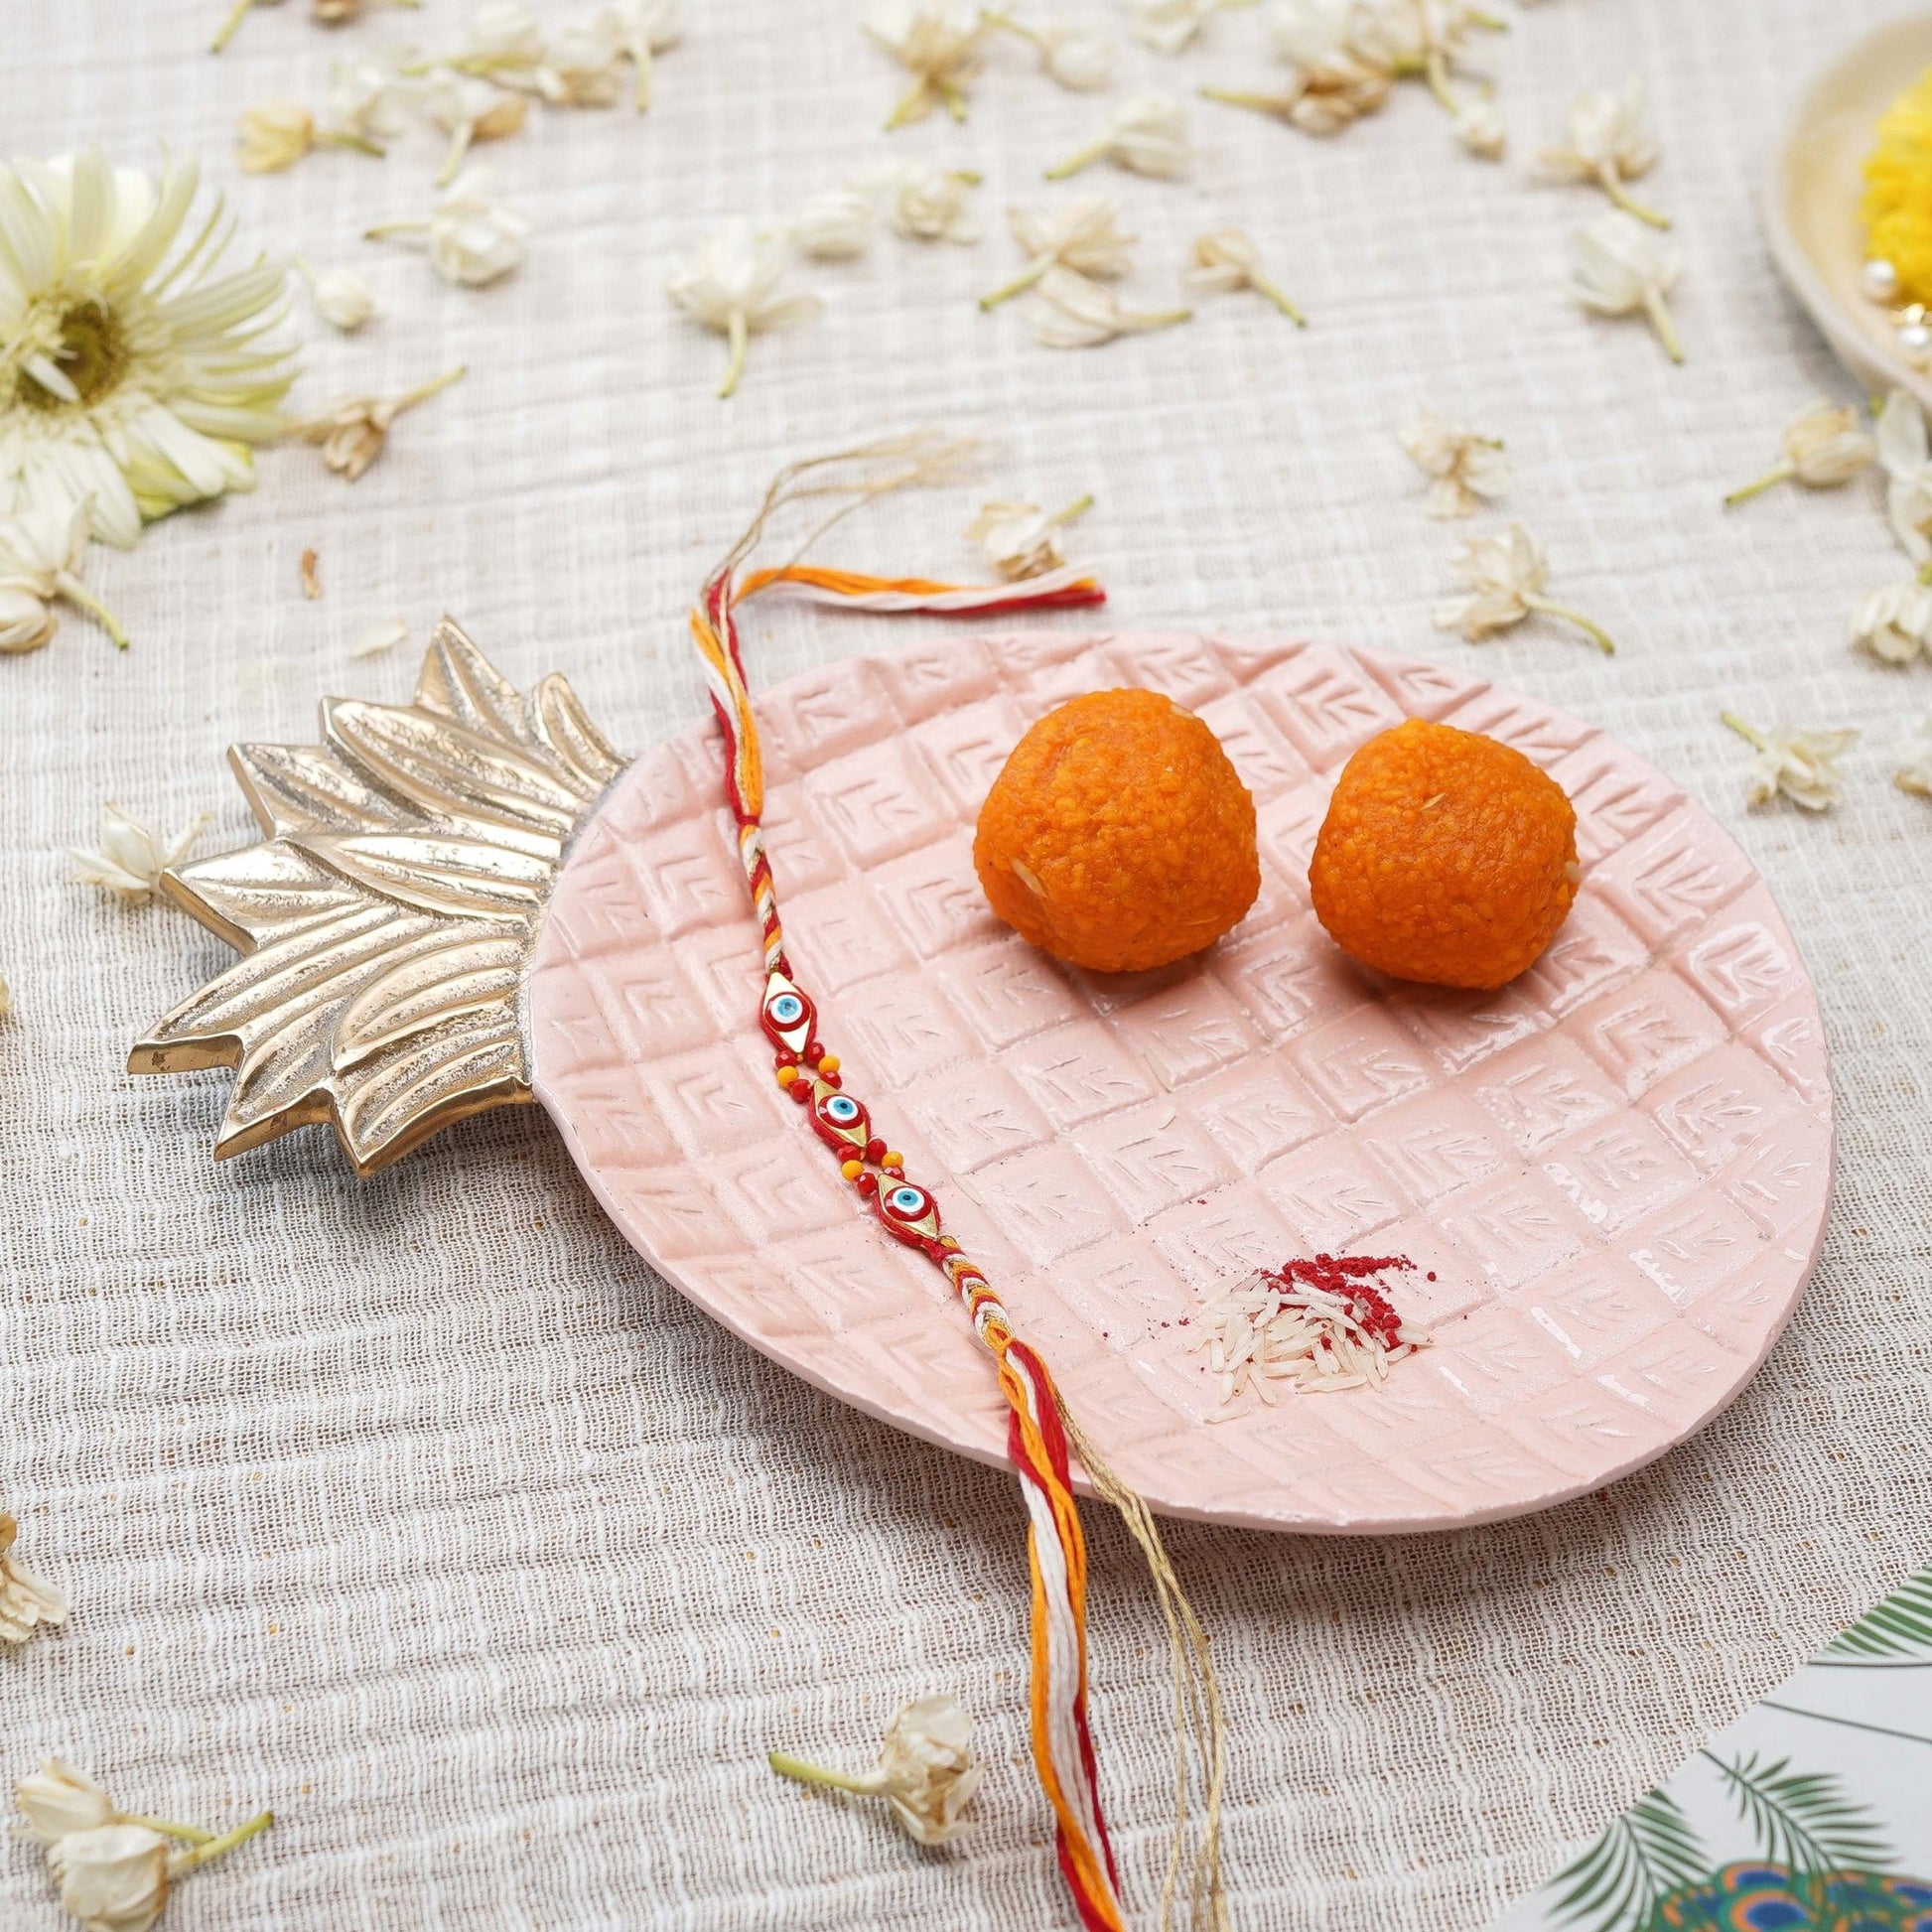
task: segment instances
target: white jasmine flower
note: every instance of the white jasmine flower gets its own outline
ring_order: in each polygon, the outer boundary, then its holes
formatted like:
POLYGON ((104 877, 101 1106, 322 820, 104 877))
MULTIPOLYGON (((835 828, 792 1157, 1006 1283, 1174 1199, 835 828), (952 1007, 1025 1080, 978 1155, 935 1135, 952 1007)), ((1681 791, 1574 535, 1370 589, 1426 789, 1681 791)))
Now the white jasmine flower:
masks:
POLYGON ((1925 418, 1915 397, 1901 388, 1889 392, 1876 420, 1877 458, 1888 479, 1887 508, 1892 530, 1914 564, 1932 563, 1932 461, 1925 418))
POLYGON ((524 0, 488 0, 472 15, 466 27, 462 44, 449 64, 461 71, 534 89, 536 72, 546 51, 543 31, 524 0))
POLYGON ((111 1825, 68 1833, 47 1850, 48 1866, 65 1910, 94 1932, 148 1932, 164 1911, 172 1875, 173 1851, 167 1839, 147 1826, 111 1825))
POLYGON ((1928 587, 1927 573, 1917 578, 1879 588, 1863 601, 1855 619, 1851 642, 1855 648, 1863 648, 1890 665, 1905 665, 1921 653, 1932 659, 1932 587, 1928 587))
POLYGON ((1244 230, 1230 227, 1197 236, 1192 246, 1192 264, 1184 277, 1189 287, 1202 291, 1230 293, 1250 288, 1265 297, 1299 327, 1307 327, 1307 318, 1276 283, 1263 273, 1257 246, 1244 230))
POLYGON ((58 628, 58 619, 48 605, 30 591, 11 588, 0 580, 0 654, 24 654, 40 648, 50 641, 58 628))
POLYGON ((232 0, 232 4, 210 45, 210 52, 219 54, 253 6, 278 4, 278 0, 232 0))
POLYGON ((1912 727, 1910 735, 1898 746, 1904 761, 1894 772, 1894 782, 1901 789, 1919 796, 1932 798, 1932 712, 1928 712, 1912 727))
POLYGON ((942 104, 956 121, 965 117, 963 82, 979 69, 987 26, 978 6, 962 0, 883 0, 868 17, 864 30, 915 77, 886 121, 889 130, 922 118, 936 104, 942 104))
MULTIPOLYGON (((17 1645, 26 1642, 37 1627, 56 1628, 65 1621, 68 1606, 64 1594, 35 1577, 15 1561, 10 1553, 17 1536, 18 1525, 10 1514, 0 1510, 0 1643, 17 1645)), ((0 1011, 11 1004, 5 997, 4 983, 0 983, 0 1011)))
POLYGON ((1090 278, 1116 279, 1128 271, 1137 237, 1119 229, 1116 204, 1107 196, 1088 194, 1077 196, 1054 211, 1016 207, 1009 209, 1010 226, 1028 260, 1025 268, 1010 281, 979 299, 985 311, 1029 288, 1054 266, 1063 267, 1090 278))
POLYGON ((52 1845, 69 1834, 124 1821, 104 1789, 86 1775, 59 1759, 48 1758, 39 1770, 15 1780, 15 1803, 27 1823, 21 1828, 22 1836, 41 1845, 52 1845))
POLYGON ((407 641, 409 633, 407 623, 399 617, 371 626, 349 649, 348 656, 355 661, 386 653, 407 641))
POLYGON ((649 106, 653 79, 654 56, 676 44, 683 32, 682 0, 612 0, 600 18, 618 40, 633 70, 633 106, 640 114, 649 106))
POLYGON ((1188 172, 1193 160, 1185 109, 1164 95, 1149 93, 1130 96, 1112 109, 1104 134, 1045 171, 1047 180, 1061 180, 1104 158, 1130 171, 1159 179, 1176 179, 1188 172))
POLYGON ((293 264, 308 284, 316 311, 331 326, 345 333, 353 333, 379 312, 372 292, 364 278, 353 269, 344 266, 318 271, 304 258, 298 256, 293 264))
POLYGON ((1763 476, 1725 495, 1725 506, 1735 505, 1783 482, 1792 480, 1814 489, 1841 485, 1872 462, 1877 452, 1874 438, 1860 427, 1860 411, 1855 407, 1836 407, 1820 401, 1797 415, 1782 434, 1783 459, 1763 476))
POLYGON ((515 270, 525 258, 529 221, 488 194, 489 172, 479 164, 465 169, 441 196, 428 218, 387 221, 365 231, 367 238, 422 237, 435 271, 452 284, 476 287, 488 284, 515 270))
POLYGON ((0 1022, 10 1018, 13 1012, 13 995, 10 987, 4 979, 0 979, 0 1022))
POLYGON ((1477 96, 1462 101, 1454 110, 1454 128, 1456 136, 1466 150, 1480 159, 1499 160, 1505 155, 1507 143, 1506 123, 1491 97, 1477 96))
POLYGON ((1573 609, 1551 601, 1542 594, 1548 575, 1548 562, 1539 545, 1520 524, 1512 523, 1503 532, 1468 540, 1451 561, 1451 571, 1466 587, 1466 595, 1440 602, 1431 614, 1437 628, 1455 629, 1469 642, 1479 642, 1538 612, 1579 626, 1606 655, 1614 651, 1614 643, 1601 627, 1573 609))
POLYGON ((1669 228, 1670 217, 1630 197, 1624 185, 1647 174, 1657 161, 1658 147, 1643 125, 1643 87, 1634 78, 1619 90, 1587 90, 1577 98, 1569 114, 1566 143, 1543 150, 1539 165, 1546 178, 1564 182, 1589 182, 1601 187, 1618 207, 1654 227, 1669 228))
POLYGON ((1498 498, 1509 486, 1510 471, 1501 440, 1482 436, 1459 424, 1447 422, 1426 411, 1399 434, 1403 449, 1432 482, 1427 502, 1428 514, 1442 519, 1474 515, 1480 498, 1498 498))
POLYGON ((452 139, 438 179, 439 186, 447 186, 460 171, 474 142, 503 139, 522 131, 528 113, 527 96, 501 88, 484 79, 444 68, 431 73, 422 89, 423 104, 430 120, 452 139))
POLYGON ((128 905, 143 905, 160 890, 161 874, 185 860, 210 818, 205 813, 173 839, 168 841, 111 803, 103 808, 99 848, 91 851, 70 847, 69 855, 76 864, 74 883, 92 885, 117 896, 128 905))
POLYGON ((768 330, 787 327, 815 316, 822 305, 814 294, 787 294, 780 289, 786 264, 782 239, 755 234, 745 222, 733 222, 702 242, 692 258, 679 263, 666 288, 673 302, 701 323, 728 336, 730 350, 726 373, 718 393, 723 398, 733 394, 743 369, 750 337, 768 330))
POLYGON ((857 177, 860 187, 886 194, 888 218, 895 231, 906 238, 928 241, 943 240, 969 245, 978 241, 982 230, 971 204, 971 192, 982 178, 972 171, 947 171, 926 163, 884 164, 857 177))
POLYGON ((1588 311, 1615 318, 1642 311, 1650 321, 1672 361, 1683 362, 1683 351, 1665 299, 1678 277, 1681 265, 1677 252, 1622 208, 1611 208, 1573 235, 1573 270, 1569 286, 1573 297, 1588 311))
POLYGON ((1098 346, 1124 335, 1154 332, 1191 319, 1191 310, 1141 311, 1128 308, 1112 290, 1069 268, 1050 267, 1035 285, 1045 307, 1033 319, 1036 338, 1044 346, 1063 348, 1098 346))
POLYGON ((1809 811, 1819 812, 1835 806, 1842 800, 1842 779, 1835 762, 1856 743, 1860 735, 1855 729, 1805 733, 1782 725, 1762 732, 1729 710, 1721 713, 1722 721, 1756 750, 1746 788, 1746 802, 1752 808, 1763 806, 1782 794, 1809 811))
POLYGON ((863 256, 871 247, 875 225, 874 208, 865 196, 852 189, 833 189, 808 198, 790 223, 791 236, 800 253, 815 260, 849 260, 863 256))
POLYGON ((397 76, 374 62, 363 62, 334 65, 327 105, 332 131, 368 153, 382 154, 382 143, 394 138, 404 127, 407 90, 397 76))
POLYGON ((468 366, 460 364, 434 379, 397 396, 382 398, 366 397, 342 399, 321 415, 290 424, 291 433, 309 442, 323 445, 325 466, 354 483, 383 451, 394 418, 449 386, 465 374, 468 366))
POLYGON ((615 104, 623 89, 620 67, 625 56, 614 24, 604 15, 593 20, 564 28, 548 45, 533 77, 538 91, 552 105, 571 107, 607 107, 615 104))
MULTIPOLYGON (((371 0, 311 0, 311 15, 316 22, 326 26, 341 26, 359 18, 371 4, 371 0)), ((387 4, 414 9, 420 6, 422 0, 387 0, 387 4)))
POLYGON ((244 172, 258 174, 285 170, 308 155, 316 144, 319 133, 311 110, 297 102, 281 101, 246 109, 238 119, 236 141, 238 165, 244 172))
POLYGON ((287 352, 262 341, 285 312, 285 270, 277 261, 223 273, 218 200, 186 248, 175 247, 197 189, 193 165, 169 166, 158 183, 135 170, 114 171, 96 149, 74 156, 0 165, 0 513, 91 496, 93 534, 125 548, 134 544, 144 520, 253 483, 249 447, 280 435, 280 403, 295 373, 287 352))
POLYGON ((56 622, 48 607, 63 600, 92 615, 118 647, 125 649, 130 641, 116 619, 80 582, 92 513, 91 499, 84 498, 70 506, 57 499, 0 519, 0 649, 17 653, 38 648, 52 637, 56 622), (41 607, 41 621, 36 635, 15 635, 18 625, 32 625, 25 604, 29 600, 41 607))
POLYGON ((770 1767, 782 1776, 863 1794, 885 1796, 900 1826, 921 1845, 941 1845, 957 1837, 963 1826, 961 1814, 984 1777, 970 1747, 972 1720, 953 1698, 942 1695, 920 1699, 898 1712, 888 1731, 880 1761, 873 1771, 856 1776, 837 1773, 778 1752, 769 1753, 770 1767))
POLYGON ((1287 86, 1275 91, 1261 91, 1205 86, 1200 90, 1208 98, 1282 118, 1311 134, 1330 135, 1382 105, 1394 84, 1397 61, 1384 20, 1365 0, 1276 0, 1267 23, 1278 53, 1294 69, 1287 86))
POLYGON ((992 569, 1002 581, 1013 582, 1044 575, 1065 565, 1062 530, 1091 506, 1093 499, 1089 492, 1050 516, 1033 502, 1003 501, 985 503, 968 527, 967 536, 981 545, 992 569))
POLYGON ((1210 15, 1226 6, 1249 4, 1247 0, 1129 0, 1131 29, 1137 39, 1157 52, 1167 55, 1177 55, 1196 37, 1210 15))
POLYGON ((1027 40, 1038 50, 1044 70, 1060 85, 1072 91, 1091 91, 1104 88, 1112 82, 1115 59, 1114 45, 1106 36, 1088 27, 1052 22, 1036 25, 991 7, 982 9, 983 21, 1027 40))

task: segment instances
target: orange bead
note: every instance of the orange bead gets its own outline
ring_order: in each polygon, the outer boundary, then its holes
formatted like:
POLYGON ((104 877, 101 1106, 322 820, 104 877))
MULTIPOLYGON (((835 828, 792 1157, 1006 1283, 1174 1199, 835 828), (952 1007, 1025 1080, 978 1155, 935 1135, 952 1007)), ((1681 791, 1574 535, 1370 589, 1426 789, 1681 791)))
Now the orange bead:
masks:
POLYGON ((777 1083, 781 1088, 789 1088, 799 1077, 797 1066, 786 1064, 778 1067, 775 1075, 777 1083))
POLYGON ((818 1071, 827 1076, 837 1073, 840 1069, 841 1063, 837 1055, 828 1053, 821 1057, 818 1063, 818 1071))
POLYGON ((847 1160, 841 1164, 841 1174, 848 1181, 856 1180, 864 1172, 864 1164, 856 1160, 847 1160))

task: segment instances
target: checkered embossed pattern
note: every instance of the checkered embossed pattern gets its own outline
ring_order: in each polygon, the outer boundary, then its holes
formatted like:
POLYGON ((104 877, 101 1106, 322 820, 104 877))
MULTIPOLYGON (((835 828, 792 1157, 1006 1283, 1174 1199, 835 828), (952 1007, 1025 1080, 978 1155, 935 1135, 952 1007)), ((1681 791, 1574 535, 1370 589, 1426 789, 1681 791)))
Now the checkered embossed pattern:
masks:
MULTIPOLYGON (((1479 1522, 1543 1507, 1628 1472, 1700 1427, 1744 1385, 1795 1304, 1820 1246, 1832 1179, 1831 1102, 1818 1009, 1783 919, 1737 847, 1659 772, 1579 720, 1441 664, 1287 640, 1050 633, 933 642, 805 674, 760 700, 768 762, 767 836, 791 953, 851 1083, 1049 1360, 1084 1425, 1157 1509, 1259 1527, 1367 1533, 1479 1522), (976 808, 1026 724, 1072 694, 1124 683, 1164 690, 1211 724, 1257 799, 1264 893, 1247 920, 1207 955, 1173 970, 1106 981, 1057 967, 992 918, 969 861, 976 808), (1535 969, 1495 996, 1383 983, 1340 957, 1310 911, 1306 867, 1335 773, 1358 743, 1409 714, 1491 733, 1547 767, 1577 803, 1586 882, 1571 919, 1535 969), (1437 1336, 1379 1392, 1297 1398, 1225 1421, 1195 1341, 1199 1292, 1221 1276, 1299 1252, 1347 1248, 1407 1253, 1419 1269, 1397 1296, 1437 1336)), ((535 1086, 602 1201, 633 1244, 690 1298, 774 1359, 871 1414, 975 1456, 1001 1459, 1005 1411, 986 1362, 938 1273, 875 1227, 776 1086, 756 1022, 758 939, 722 810, 712 734, 695 729, 638 760, 614 789, 567 863, 532 969, 535 1086)))

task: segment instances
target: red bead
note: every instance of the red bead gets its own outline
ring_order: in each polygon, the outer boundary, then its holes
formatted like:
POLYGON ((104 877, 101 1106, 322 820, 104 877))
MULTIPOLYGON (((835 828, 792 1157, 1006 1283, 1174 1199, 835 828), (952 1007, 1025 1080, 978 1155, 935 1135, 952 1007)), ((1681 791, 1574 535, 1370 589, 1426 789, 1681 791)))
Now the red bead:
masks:
POLYGON ((878 1183, 877 1176, 869 1172, 861 1174, 854 1184, 862 1194, 869 1196, 877 1193, 878 1183))
POLYGON ((865 1150, 866 1159, 877 1164, 888 1151, 888 1145, 883 1138, 874 1137, 867 1142, 865 1150))
POLYGON ((811 1098, 810 1083, 803 1078, 792 1081, 787 1089, 792 1099, 801 1104, 807 1103, 811 1098))

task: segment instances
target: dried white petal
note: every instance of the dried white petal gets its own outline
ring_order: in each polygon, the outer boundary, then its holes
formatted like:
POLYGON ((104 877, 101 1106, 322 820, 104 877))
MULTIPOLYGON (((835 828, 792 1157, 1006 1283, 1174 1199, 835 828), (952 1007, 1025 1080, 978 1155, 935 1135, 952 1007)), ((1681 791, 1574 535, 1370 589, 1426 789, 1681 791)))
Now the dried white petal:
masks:
POLYGON ((964 1829, 963 1810, 983 1780, 983 1770, 971 1750, 972 1719, 950 1695, 924 1697, 901 1709, 889 1727, 879 1763, 872 1771, 856 1775, 833 1772, 783 1753, 771 1752, 769 1762, 775 1772, 801 1781, 886 1798, 897 1823, 920 1844, 930 1846, 949 1843, 964 1829))
POLYGON ((1932 560, 1932 460, 1925 416, 1915 397, 1901 388, 1889 392, 1876 421, 1877 458, 1888 479, 1887 507, 1892 530, 1912 561, 1921 567, 1932 560))
POLYGON ((1643 311, 1651 322, 1672 360, 1682 362, 1683 353, 1665 298, 1677 280, 1681 265, 1677 252, 1638 219, 1620 208, 1611 208, 1574 235, 1570 292, 1582 306, 1599 315, 1618 317, 1643 311))
POLYGON ((1887 664, 1907 665, 1922 652, 1932 659, 1932 589, 1920 578, 1881 587, 1865 598, 1860 607, 1853 625, 1852 642, 1855 648, 1863 648, 1887 664))
POLYGON ((318 314, 332 326, 345 333, 353 333, 379 312, 373 293, 365 279, 356 270, 344 266, 319 271, 299 256, 294 264, 309 285, 313 304, 318 314))
POLYGON ((460 379, 467 371, 461 363, 441 376, 393 397, 345 397, 318 416, 291 423, 291 434, 323 447, 325 466, 350 483, 358 481, 385 448, 388 432, 395 418, 460 379))
POLYGON ((1127 307, 1113 290, 1070 269, 1054 265, 1039 277, 1036 285, 1042 306, 1034 319, 1035 334, 1042 345, 1059 348, 1098 346, 1126 335, 1154 332, 1191 319, 1191 310, 1141 311, 1127 307))
POLYGON ((211 817, 205 813, 172 839, 166 839, 110 802, 103 808, 99 846, 92 850, 70 848, 69 855, 75 864, 74 883, 95 886, 118 897, 129 905, 145 904, 159 891, 162 873, 185 860, 211 817))
POLYGON ((889 130, 923 117, 935 104, 943 104, 956 120, 965 118, 964 81, 978 70, 988 27, 979 7, 964 0, 883 0, 868 17, 864 27, 871 38, 914 76, 911 84, 900 97, 887 123, 889 130))
MULTIPOLYGON (((37 1627, 55 1628, 65 1621, 68 1606, 64 1594, 19 1565, 10 1554, 17 1535, 17 1525, 12 1515, 0 1510, 0 1643, 17 1645, 26 1642, 37 1627)), ((0 1019, 11 1009, 11 998, 0 981, 0 1019)), ((35 1822, 17 1783, 16 1796, 31 1825, 35 1822)))
POLYGON ((406 621, 397 618, 376 624, 366 631, 349 649, 348 656, 352 659, 363 659, 385 653, 408 641, 409 631, 406 621))
POLYGON ((1510 474, 1501 439, 1485 437, 1460 424, 1445 421, 1426 411, 1400 433, 1401 446, 1432 483, 1427 501, 1428 514, 1442 519, 1474 515, 1480 499, 1500 497, 1509 486, 1510 474))
POLYGON ((166 1905, 171 1875, 171 1848, 166 1837, 144 1825, 117 1824, 69 1833, 48 1848, 48 1864, 64 1909, 93 1932, 149 1932, 166 1905))
POLYGON ((1723 722, 1753 747, 1756 753, 1746 784, 1746 803, 1756 809, 1783 795, 1809 811, 1822 812, 1842 801, 1843 789, 1837 762, 1856 743, 1861 734, 1849 729, 1814 732, 1797 730, 1781 724, 1768 730, 1759 730, 1732 712, 1722 713, 1723 722))
POLYGON ((1932 711, 1918 720, 1898 749, 1902 760, 1894 773, 1894 782, 1901 789, 1919 796, 1932 798, 1932 711))
POLYGON ((1047 180, 1063 179, 1096 162, 1107 159, 1128 171, 1159 179, 1177 179, 1190 170, 1193 159, 1186 109, 1162 94, 1146 93, 1127 97, 1111 110, 1104 133, 1045 171, 1047 180))
POLYGON ((28 1773, 14 1782, 15 1804, 25 1820, 21 1835, 43 1845, 51 1845, 72 1832, 93 1829, 119 1821, 120 1815, 106 1791, 85 1774, 59 1759, 48 1758, 37 1772, 28 1773))
POLYGON ((1615 646, 1602 628, 1577 611, 1543 596, 1549 566, 1542 549, 1520 523, 1512 523, 1500 532, 1467 540, 1451 561, 1451 570, 1466 588, 1463 595, 1437 603, 1431 618, 1438 628, 1457 630, 1466 640, 1477 643, 1523 621, 1533 612, 1559 619, 1581 629, 1607 655, 1615 646))
POLYGON ((787 252, 782 238, 757 234, 745 223, 737 220, 705 239, 689 259, 679 263, 666 287, 671 300, 701 324, 728 336, 731 355, 719 395, 732 395, 742 371, 751 335, 794 325, 815 316, 822 305, 815 295, 786 293, 782 288, 787 252))
POLYGON ((863 195, 851 189, 832 189, 808 198, 790 223, 790 234, 800 253, 815 260, 851 260, 865 255, 872 243, 876 223, 872 205, 863 195))
POLYGON ((1092 505, 1088 494, 1050 516, 1035 503, 1025 501, 997 501, 984 504, 967 528, 967 536, 981 545, 991 567, 1002 581, 1015 582, 1046 574, 1065 565, 1063 528, 1092 505))

